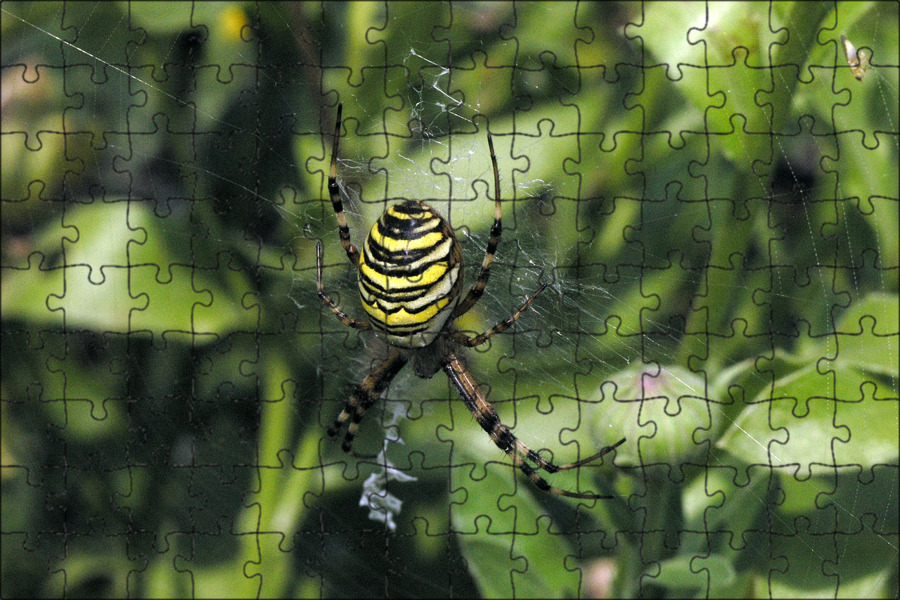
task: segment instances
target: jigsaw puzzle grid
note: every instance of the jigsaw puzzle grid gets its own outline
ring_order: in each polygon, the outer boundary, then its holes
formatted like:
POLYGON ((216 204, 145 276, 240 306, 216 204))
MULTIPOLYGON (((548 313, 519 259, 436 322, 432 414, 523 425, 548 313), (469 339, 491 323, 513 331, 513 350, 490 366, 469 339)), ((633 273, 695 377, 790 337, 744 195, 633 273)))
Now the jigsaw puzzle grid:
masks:
POLYGON ((898 595, 898 360, 898 144, 898 3, 299 3, 2 3, 2 596, 504 596, 890 596, 898 595), (600 501, 550 497, 531 485, 478 426, 441 372, 427 380, 401 374, 365 417, 355 447, 378 457, 354 459, 324 433, 350 393, 387 351, 377 337, 343 327, 316 297, 316 242, 323 241, 325 286, 350 316, 363 316, 326 187, 337 104, 343 104, 338 173, 355 245, 389 205, 407 198, 426 200, 448 218, 463 246, 467 286, 476 278, 493 217, 494 186, 486 138, 490 131, 498 153, 504 230, 485 297, 457 326, 477 334, 503 319, 544 281, 551 285, 513 327, 464 357, 480 388, 520 439, 560 464, 585 457, 623 437, 627 442, 598 464, 545 477, 562 489, 610 496, 600 501))

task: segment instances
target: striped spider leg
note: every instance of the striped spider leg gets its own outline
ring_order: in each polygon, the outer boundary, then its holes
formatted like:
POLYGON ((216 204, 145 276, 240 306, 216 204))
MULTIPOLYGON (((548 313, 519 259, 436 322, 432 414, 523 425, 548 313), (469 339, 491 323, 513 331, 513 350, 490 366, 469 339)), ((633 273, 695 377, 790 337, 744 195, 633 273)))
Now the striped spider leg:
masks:
POLYGON ((613 445, 604 447, 597 453, 584 459, 563 465, 557 465, 543 458, 515 436, 508 427, 502 423, 497 412, 481 392, 468 371, 455 354, 451 353, 443 368, 454 387, 463 399, 472 414, 483 430, 489 434, 493 442, 510 457, 514 465, 518 468, 540 489, 555 495, 584 499, 608 499, 612 496, 603 496, 590 492, 571 492, 551 485, 536 472, 538 468, 551 474, 576 468, 596 461, 626 441, 624 438, 613 445), (525 461, 530 461, 534 466, 525 461))

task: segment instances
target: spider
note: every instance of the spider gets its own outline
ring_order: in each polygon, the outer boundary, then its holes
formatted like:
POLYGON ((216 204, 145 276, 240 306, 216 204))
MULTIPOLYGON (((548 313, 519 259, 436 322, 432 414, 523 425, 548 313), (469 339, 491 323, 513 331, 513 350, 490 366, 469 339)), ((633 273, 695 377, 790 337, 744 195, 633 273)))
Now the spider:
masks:
POLYGON ((411 363, 417 377, 428 378, 443 370, 479 425, 488 433, 493 441, 539 489, 557 495, 585 499, 610 498, 590 492, 571 492, 550 485, 537 471, 552 473, 573 469, 596 461, 623 443, 625 438, 585 459, 562 465, 548 461, 521 441, 501 421, 496 411, 480 390, 458 355, 459 349, 478 346, 513 325, 549 284, 545 283, 511 316, 480 335, 469 337, 453 327, 452 322, 472 308, 484 293, 502 230, 499 174, 492 139, 488 132, 487 139, 493 170, 495 197, 494 221, 479 276, 465 297, 460 301, 463 269, 460 245, 446 218, 422 201, 410 200, 393 205, 384 212, 370 231, 361 251, 353 245, 337 182, 337 161, 342 109, 338 104, 328 183, 328 190, 337 221, 341 243, 351 263, 357 268, 359 293, 367 318, 351 318, 325 292, 323 284, 323 252, 321 239, 316 247, 318 297, 345 326, 361 330, 374 330, 390 345, 387 357, 375 366, 349 397, 343 409, 327 430, 330 438, 336 436, 346 422, 350 420, 342 445, 343 451, 356 458, 375 458, 354 451, 352 445, 363 416, 407 363, 411 363))

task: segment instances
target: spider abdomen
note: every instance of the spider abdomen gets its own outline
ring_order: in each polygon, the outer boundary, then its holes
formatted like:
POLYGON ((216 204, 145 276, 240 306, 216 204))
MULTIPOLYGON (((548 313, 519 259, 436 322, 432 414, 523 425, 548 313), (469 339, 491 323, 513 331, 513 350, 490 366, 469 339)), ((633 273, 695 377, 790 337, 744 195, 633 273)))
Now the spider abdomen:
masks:
POLYGON ((359 258, 358 287, 363 306, 373 326, 393 345, 406 348, 417 348, 429 345, 444 327, 458 300, 462 282, 461 248, 449 224, 443 216, 426 204, 416 201, 407 201, 395 205, 385 211, 370 231, 359 258))

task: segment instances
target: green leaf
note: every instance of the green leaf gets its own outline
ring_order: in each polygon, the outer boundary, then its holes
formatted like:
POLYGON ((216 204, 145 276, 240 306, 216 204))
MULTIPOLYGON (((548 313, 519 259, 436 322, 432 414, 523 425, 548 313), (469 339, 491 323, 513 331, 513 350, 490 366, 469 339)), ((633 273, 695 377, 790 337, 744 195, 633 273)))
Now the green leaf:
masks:
POLYGON ((900 350, 898 346, 898 330, 900 330, 900 303, 897 296, 883 293, 874 293, 867 296, 863 301, 853 304, 842 316, 838 323, 836 330, 839 334, 837 360, 840 364, 848 364, 865 371, 873 372, 892 377, 896 380, 898 369, 897 365, 900 358, 900 350))
MULTIPOLYGON (((897 493, 898 473, 896 465, 885 465, 870 470, 861 480, 858 469, 839 472, 837 477, 821 468, 826 473, 817 479, 830 489, 817 495, 815 505, 801 517, 784 512, 784 504, 771 519, 773 532, 747 532, 744 539, 749 545, 765 544, 773 557, 781 557, 781 566, 775 570, 767 559, 758 558, 752 569, 768 581, 761 589, 768 589, 771 597, 874 598, 896 596, 898 511, 897 493)), ((789 487, 784 492, 789 495, 796 492, 789 487)))
POLYGON ((455 495, 451 508, 453 527, 470 572, 483 597, 574 597, 578 595, 581 573, 574 565, 574 552, 559 531, 551 531, 552 523, 533 494, 543 493, 532 489, 532 484, 506 461, 484 464, 486 460, 497 456, 497 450, 482 431, 478 437, 471 437, 471 443, 455 444, 460 453, 453 457, 452 483, 455 495))
POLYGON ((714 587, 721 589, 733 585, 737 578, 730 560, 720 555, 715 555, 705 558, 693 554, 689 555, 679 555, 664 561, 660 565, 660 571, 658 576, 648 580, 665 587, 683 590, 708 590, 714 587))
MULTIPOLYGON (((736 483, 732 467, 708 469, 704 477, 698 477, 689 483, 682 495, 683 508, 687 530, 698 530, 705 529, 711 532, 730 532, 738 539, 746 532, 759 528, 755 523, 756 514, 766 506, 759 501, 765 496, 769 480, 769 475, 761 470, 752 471, 748 480, 740 484, 736 483)), ((727 540, 715 540, 713 544, 712 550, 725 553, 729 552, 727 540)), ((681 548, 682 552, 689 550, 702 554, 704 541, 697 541, 695 546, 681 548)))
POLYGON ((898 429, 896 400, 862 371, 852 368, 820 373, 813 364, 776 381, 772 390, 760 393, 716 444, 747 463, 778 466, 798 465, 803 476, 809 476, 812 463, 842 466, 868 466, 897 460, 898 429))
POLYGON ((36 241, 30 269, 12 272, 4 277, 2 296, 3 318, 21 318, 35 323, 124 333, 146 330, 159 334, 177 332, 198 336, 197 340, 213 341, 215 335, 254 325, 257 317, 255 311, 245 309, 242 304, 251 287, 243 274, 221 264, 199 269, 185 241, 191 239, 175 225, 173 217, 160 218, 145 204, 124 202, 71 205, 63 217, 64 226, 50 226, 36 241), (40 263, 34 257, 44 255, 40 263))

